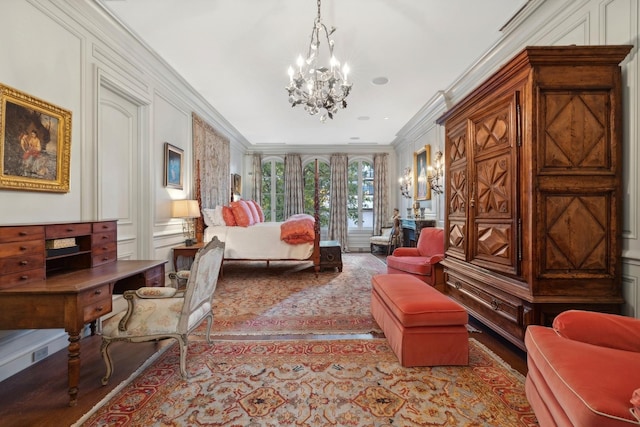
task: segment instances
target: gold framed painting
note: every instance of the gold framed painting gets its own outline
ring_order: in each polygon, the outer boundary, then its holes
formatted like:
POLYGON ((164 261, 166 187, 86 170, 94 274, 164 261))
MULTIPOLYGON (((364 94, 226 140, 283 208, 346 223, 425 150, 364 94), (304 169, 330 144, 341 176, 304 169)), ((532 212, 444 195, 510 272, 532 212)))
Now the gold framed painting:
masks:
POLYGON ((233 173, 231 175, 231 201, 236 201, 241 199, 241 192, 242 188, 241 179, 241 175, 233 173))
POLYGON ((54 192, 69 193, 71 134, 71 112, 10 87, 0 84, 0 189, 54 192))
POLYGON ((164 170, 164 186, 170 188, 183 190, 183 177, 184 173, 183 168, 183 157, 184 151, 181 149, 165 141, 164 170))
POLYGON ((431 160, 431 152, 430 145, 425 145, 425 147, 414 153, 414 175, 413 179, 414 185, 414 201, 429 200, 431 199, 431 189, 430 182, 428 178, 429 174, 429 167, 431 160))

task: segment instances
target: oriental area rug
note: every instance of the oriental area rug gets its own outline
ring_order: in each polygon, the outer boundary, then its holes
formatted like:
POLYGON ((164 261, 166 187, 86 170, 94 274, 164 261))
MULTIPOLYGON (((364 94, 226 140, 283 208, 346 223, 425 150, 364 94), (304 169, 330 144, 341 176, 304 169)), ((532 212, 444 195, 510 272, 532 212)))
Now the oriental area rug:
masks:
MULTIPOLYGON (((311 262, 270 262, 268 267, 265 261, 238 261, 224 262, 222 278, 218 282, 213 301, 214 322, 212 335, 274 335, 297 334, 349 334, 381 332, 370 312, 371 278, 375 274, 386 273, 386 263, 368 253, 348 253, 342 255, 343 271, 325 270, 315 275, 311 262)), ((201 336, 204 332, 203 326, 196 333, 201 336)))
POLYGON ((183 380, 179 371, 179 353, 177 345, 171 346, 140 374, 131 379, 113 396, 108 396, 78 422, 75 426, 368 426, 538 426, 524 393, 523 376, 512 369, 476 340, 470 338, 470 364, 464 367, 403 368, 384 339, 349 340, 294 340, 272 341, 238 340, 216 341, 212 346, 201 340, 190 342, 188 361, 189 380, 183 380))

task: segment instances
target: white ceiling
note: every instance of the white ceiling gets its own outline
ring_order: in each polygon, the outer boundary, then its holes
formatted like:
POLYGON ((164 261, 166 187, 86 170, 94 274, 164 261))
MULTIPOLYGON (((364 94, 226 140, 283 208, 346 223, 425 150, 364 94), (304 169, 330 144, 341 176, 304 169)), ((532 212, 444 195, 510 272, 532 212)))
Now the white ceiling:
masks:
POLYGON ((179 73, 251 144, 392 144, 399 130, 439 91, 448 87, 501 37, 500 29, 525 4, 527 0, 324 0, 321 9, 323 23, 328 27, 336 26, 334 55, 343 63, 348 62, 351 70, 349 77, 353 84, 347 107, 325 123, 320 123, 319 116, 310 116, 301 107, 291 108, 285 87, 288 83, 287 67, 295 63, 298 54, 306 52, 317 9, 316 0, 98 0, 179 73), (383 76, 390 80, 385 86, 374 85, 371 80, 383 76))

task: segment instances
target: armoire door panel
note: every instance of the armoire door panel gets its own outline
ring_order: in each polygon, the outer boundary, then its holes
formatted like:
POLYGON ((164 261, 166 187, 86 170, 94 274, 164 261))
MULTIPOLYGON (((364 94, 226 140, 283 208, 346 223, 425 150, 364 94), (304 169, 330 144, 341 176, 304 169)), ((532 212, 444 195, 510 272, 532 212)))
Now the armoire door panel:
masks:
POLYGON ((614 251, 611 246, 615 240, 616 229, 612 227, 613 203, 609 194, 551 194, 541 193, 539 197, 542 208, 540 235, 540 247, 544 252, 540 254, 540 276, 544 278, 560 278, 591 277, 595 278, 612 277, 615 273, 614 251))
POLYGON ((461 221, 449 220, 448 237, 448 246, 446 250, 446 254, 462 260, 466 260, 466 221, 461 221))
POLYGON ((471 262, 478 265, 497 271, 510 274, 517 274, 517 264, 514 240, 515 231, 509 223, 488 223, 476 222, 474 231, 475 239, 472 243, 472 252, 471 262))
POLYGON ((609 92, 600 90, 588 91, 549 91, 541 90, 540 97, 543 119, 540 124, 541 130, 540 135, 541 143, 539 168, 541 173, 554 173, 592 175, 596 173, 612 173, 612 136, 610 130, 611 105, 609 92))

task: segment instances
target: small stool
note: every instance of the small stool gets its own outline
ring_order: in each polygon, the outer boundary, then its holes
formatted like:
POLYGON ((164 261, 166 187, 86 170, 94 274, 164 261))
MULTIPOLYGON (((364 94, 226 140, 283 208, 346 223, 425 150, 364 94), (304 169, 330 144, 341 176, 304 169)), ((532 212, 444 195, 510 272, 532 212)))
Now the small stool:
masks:
POLYGON ((337 268, 339 272, 342 272, 343 266, 341 255, 341 246, 339 242, 335 240, 329 241, 320 241, 319 247, 320 249, 320 269, 329 268, 337 268))
POLYGON ((371 311, 374 318, 383 331, 391 347, 403 366, 467 365, 469 354, 468 332, 465 326, 468 320, 468 314, 461 305, 415 277, 407 274, 379 274, 372 277, 371 311))

